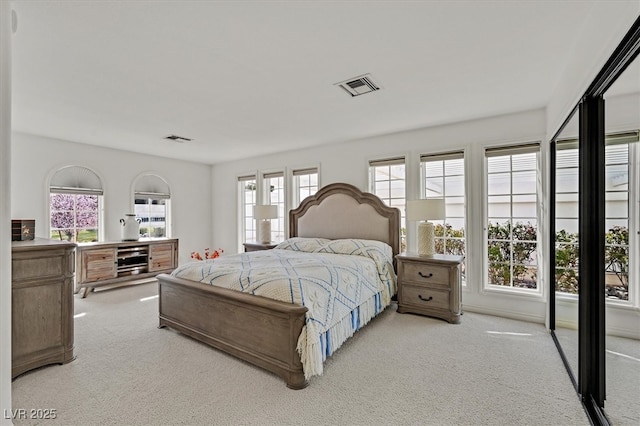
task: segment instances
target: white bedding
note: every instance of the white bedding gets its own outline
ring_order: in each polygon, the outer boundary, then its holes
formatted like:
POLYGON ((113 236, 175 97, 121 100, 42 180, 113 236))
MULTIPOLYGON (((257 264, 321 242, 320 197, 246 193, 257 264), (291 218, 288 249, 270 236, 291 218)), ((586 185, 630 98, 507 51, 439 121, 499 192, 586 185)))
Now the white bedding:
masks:
POLYGON ((306 323, 298 340, 297 348, 300 354, 306 378, 322 374, 324 360, 355 332, 389 305, 391 297, 396 291, 396 278, 393 268, 392 247, 377 241, 352 239, 334 240, 311 238, 292 238, 280 244, 274 250, 258 251, 224 256, 220 258, 188 263, 176 269, 172 274, 177 277, 197 281, 292 303, 300 304, 308 308, 306 323))

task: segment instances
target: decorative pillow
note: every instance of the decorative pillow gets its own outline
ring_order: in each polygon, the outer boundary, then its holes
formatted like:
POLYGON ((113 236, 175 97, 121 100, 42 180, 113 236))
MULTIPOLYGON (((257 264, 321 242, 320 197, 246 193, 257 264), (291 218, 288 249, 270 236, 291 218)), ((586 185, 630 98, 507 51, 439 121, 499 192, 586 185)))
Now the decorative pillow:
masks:
POLYGON ((280 249, 297 251, 308 252, 315 252, 324 245, 332 240, 321 238, 313 238, 293 237, 295 238, 290 238, 277 245, 274 249, 280 249))
POLYGON ((294 237, 286 240, 275 247, 275 249, 280 249, 307 252, 310 253, 325 253, 351 255, 361 256, 371 258, 376 265, 378 272, 381 277, 388 277, 393 270, 393 254, 391 246, 383 242, 374 240, 358 239, 334 239, 294 237))

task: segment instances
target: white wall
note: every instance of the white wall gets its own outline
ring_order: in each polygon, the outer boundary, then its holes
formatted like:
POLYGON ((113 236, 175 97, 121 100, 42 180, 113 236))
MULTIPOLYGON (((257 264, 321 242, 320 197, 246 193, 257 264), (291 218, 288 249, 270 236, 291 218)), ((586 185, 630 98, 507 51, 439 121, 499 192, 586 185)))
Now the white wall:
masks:
MULTIPOLYGON (((463 295, 464 309, 486 312, 538 322, 544 322, 546 311, 546 296, 518 297, 482 290, 483 242, 483 213, 483 178, 483 168, 484 147, 524 142, 543 141, 546 133, 545 110, 531 111, 471 121, 380 136, 307 149, 213 165, 214 222, 213 226, 214 246, 235 250, 237 243, 237 209, 236 200, 237 176, 250 172, 308 165, 320 164, 320 186, 335 182, 348 182, 368 192, 368 160, 390 156, 405 155, 407 159, 407 199, 419 198, 419 162, 420 154, 464 149, 468 160, 466 189, 467 195, 467 286, 463 295)), ((410 249, 415 247, 415 226, 410 223, 408 229, 408 244, 410 249)), ((538 285, 547 286, 542 279, 538 285)))
MULTIPOLYGON (((11 246, 9 232, 9 225, 11 210, 10 188, 11 170, 11 29, 11 10, 9 2, 0 1, 0 222, 2 226, 0 230, 0 370, 0 409, 3 413, 10 412, 11 407, 11 270, 9 266, 11 261, 11 246)), ((2 415, 0 419, 0 424, 12 424, 11 420, 2 415)))
POLYGON ((202 251, 211 245, 211 166, 99 147, 20 133, 14 133, 12 149, 12 188, 11 195, 12 205, 11 214, 13 218, 36 219, 36 236, 47 238, 48 206, 48 180, 54 171, 66 165, 80 165, 95 171, 102 180, 104 192, 104 207, 105 241, 116 241, 121 238, 119 221, 125 214, 133 211, 132 198, 132 183, 140 173, 151 171, 166 179, 171 189, 171 203, 172 237, 179 239, 180 263, 187 262, 192 251, 202 251))
MULTIPOLYGON (((640 129, 640 93, 633 93, 613 96, 609 96, 605 92, 605 133, 613 133, 635 129, 640 129)), ((623 77, 627 78, 626 73, 623 77)), ((636 59, 638 62, 640 59, 636 59)))
POLYGON ((551 67, 562 67, 563 71, 554 89, 552 98, 547 106, 547 130, 548 140, 552 137, 577 103, 634 22, 640 13, 640 1, 617 1, 615 7, 611 7, 611 2, 601 1, 592 3, 592 10, 588 19, 583 24, 583 29, 580 33, 580 37, 567 56, 567 63, 561 64, 547 64, 551 67), (601 31, 589 31, 589 28, 600 26, 603 21, 609 23, 605 40, 601 31))

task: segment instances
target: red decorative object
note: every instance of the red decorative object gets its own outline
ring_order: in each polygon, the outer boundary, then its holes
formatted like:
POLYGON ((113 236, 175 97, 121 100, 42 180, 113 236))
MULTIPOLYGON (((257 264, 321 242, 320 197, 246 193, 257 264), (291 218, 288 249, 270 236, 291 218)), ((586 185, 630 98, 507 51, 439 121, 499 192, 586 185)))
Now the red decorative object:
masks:
POLYGON ((220 256, 224 251, 223 249, 219 248, 215 250, 211 251, 210 252, 210 248, 206 248, 204 252, 204 256, 203 256, 198 252, 191 252, 191 258, 194 259, 198 260, 213 259, 220 257, 220 256))

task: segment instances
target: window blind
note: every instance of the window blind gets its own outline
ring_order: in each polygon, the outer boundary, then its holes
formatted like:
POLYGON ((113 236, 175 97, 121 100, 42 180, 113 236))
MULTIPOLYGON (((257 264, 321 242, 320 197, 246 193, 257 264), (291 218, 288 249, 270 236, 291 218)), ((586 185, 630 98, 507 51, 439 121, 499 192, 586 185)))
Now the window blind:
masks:
POLYGON ((103 190, 101 181, 95 172, 85 167, 79 166, 68 166, 58 170, 51 179, 50 186, 50 192, 55 193, 59 193, 95 195, 103 195, 103 190))
POLYGON ((369 162, 369 166, 372 167, 387 166, 396 165, 400 165, 405 164, 405 160, 404 156, 402 157, 397 157, 384 159, 374 160, 370 160, 369 162))
POLYGON ((464 151, 457 151, 453 152, 434 154, 424 154, 420 156, 420 162, 435 161, 445 160, 464 159, 464 151))
POLYGON ((315 168, 307 168, 303 169, 293 170, 292 175, 295 176, 307 175, 312 174, 316 174, 318 173, 318 169, 314 167, 315 168))
POLYGON ((239 176, 238 179, 239 182, 246 181, 255 181, 256 179, 256 175, 242 175, 244 176, 239 176))
POLYGON ((166 199, 170 199, 170 189, 168 183, 158 176, 156 175, 144 175, 136 181, 134 189, 134 194, 136 198, 145 198, 166 199))
POLYGON ((485 156, 488 157, 504 156, 509 155, 515 155, 533 153, 539 152, 540 148, 540 143, 538 142, 526 144, 511 146, 488 148, 485 151, 485 156))
MULTIPOLYGON (((634 131, 632 132, 624 132, 606 135, 605 136, 605 145, 610 146, 615 145, 637 143, 640 139, 640 131, 634 131)), ((567 139, 561 139, 557 140, 557 150, 574 149, 578 148, 578 138, 569 138, 567 139)))
POLYGON ((278 172, 264 173, 263 176, 264 179, 268 179, 282 177, 284 176, 284 172, 280 172, 282 171, 278 172))

